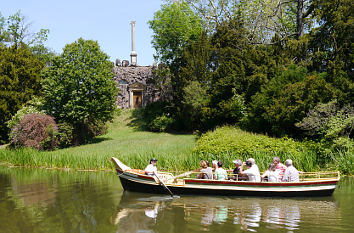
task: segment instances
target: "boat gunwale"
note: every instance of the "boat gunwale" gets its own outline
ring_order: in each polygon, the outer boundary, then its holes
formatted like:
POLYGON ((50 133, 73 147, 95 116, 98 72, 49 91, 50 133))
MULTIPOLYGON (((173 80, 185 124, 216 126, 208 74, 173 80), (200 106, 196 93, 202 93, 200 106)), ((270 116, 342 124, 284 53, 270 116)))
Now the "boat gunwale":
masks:
MULTIPOLYGON (((314 179, 309 181, 289 182, 255 182, 245 181, 223 180, 202 179, 192 178, 185 178, 181 179, 177 179, 183 181, 183 184, 174 183, 174 182, 170 183, 166 183, 167 186, 177 186, 182 187, 189 184, 208 185, 233 185, 252 186, 275 187, 279 187, 283 186, 287 187, 294 186, 300 186, 323 185, 331 185, 336 184, 339 180, 339 178, 327 178, 329 179, 321 178, 318 180, 314 179)), ((141 174, 131 171, 124 171, 124 172, 120 170, 120 175, 125 174, 131 174, 138 178, 145 180, 149 180, 149 181, 153 180, 155 181, 154 177, 149 175, 141 174)), ((140 181, 135 180, 136 183, 140 181)), ((156 185, 160 185, 157 182, 156 185)))

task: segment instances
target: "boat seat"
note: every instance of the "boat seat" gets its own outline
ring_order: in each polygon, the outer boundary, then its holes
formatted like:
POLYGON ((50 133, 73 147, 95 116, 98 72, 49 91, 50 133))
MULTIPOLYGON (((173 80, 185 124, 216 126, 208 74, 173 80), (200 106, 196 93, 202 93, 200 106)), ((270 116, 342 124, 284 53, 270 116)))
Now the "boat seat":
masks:
POLYGON ((129 172, 142 175, 146 175, 144 170, 136 169, 128 169, 130 170, 126 170, 126 172, 129 172))

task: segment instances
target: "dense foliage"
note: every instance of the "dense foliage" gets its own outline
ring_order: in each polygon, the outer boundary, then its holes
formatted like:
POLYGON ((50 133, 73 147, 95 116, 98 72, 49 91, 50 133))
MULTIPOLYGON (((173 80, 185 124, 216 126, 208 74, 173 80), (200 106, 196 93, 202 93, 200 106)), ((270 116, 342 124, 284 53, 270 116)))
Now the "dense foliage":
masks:
POLYGON ((183 1, 179 2, 178 1, 170 4, 165 4, 161 6, 161 10, 157 11, 154 15, 154 19, 149 22, 150 27, 155 33, 153 36, 152 44, 156 51, 156 58, 167 64, 171 64, 177 61, 182 54, 185 44, 191 40, 195 40, 199 36, 202 29, 200 19, 191 9, 188 4, 183 1))
POLYGON ((56 148, 57 144, 57 140, 56 135, 58 130, 55 122, 53 117, 47 115, 41 114, 26 114, 20 121, 12 130, 11 135, 11 144, 16 147, 30 147, 41 150, 46 149, 52 149, 56 148))
POLYGON ((97 42, 80 38, 76 42, 66 45, 62 54, 56 57, 52 61, 52 65, 46 68, 42 73, 43 81, 43 107, 47 113, 54 117, 58 123, 69 123, 73 128, 74 144, 80 144, 94 137, 103 133, 105 129, 105 123, 113 118, 116 108, 115 101, 118 93, 115 82, 113 81, 112 64, 105 53, 101 51, 97 42))
POLYGON ((26 19, 20 11, 5 18, 0 14, 0 144, 8 142, 8 134, 11 128, 7 127, 6 122, 12 118, 12 116, 34 96, 40 94, 41 85, 40 84, 40 73, 44 66, 44 63, 48 63, 50 57, 55 56, 52 51, 44 46, 44 41, 46 41, 49 30, 45 29, 40 29, 37 33, 30 30, 30 24, 26 22, 26 19))
POLYGON ((180 25, 179 18, 173 18, 174 14, 169 10, 175 6, 176 1, 168 1, 156 15, 164 15, 164 18, 156 18, 151 22, 156 22, 162 30, 154 30, 154 45, 164 46, 155 39, 163 41, 172 41, 176 38, 188 38, 178 45, 177 56, 170 56, 168 60, 158 59, 166 64, 155 73, 168 75, 168 82, 159 82, 159 88, 172 91, 165 91, 169 115, 175 119, 173 127, 180 130, 192 130, 204 132, 223 125, 236 125, 244 130, 266 134, 271 136, 295 138, 301 142, 257 136, 251 136, 239 130, 223 128, 207 134, 200 139, 196 150, 201 156, 226 158, 231 162, 232 156, 268 158, 278 154, 283 159, 290 157, 296 161, 301 168, 308 166, 324 166, 326 162, 342 164, 345 168, 339 168, 348 172, 353 170, 353 150, 354 144, 352 130, 353 126, 352 105, 354 101, 353 59, 354 23, 354 3, 348 0, 331 0, 327 1, 309 0, 281 1, 257 0, 244 1, 188 0, 182 2, 194 12, 193 19, 198 15, 202 26, 200 34, 190 38, 188 30, 180 31, 178 37, 168 33, 171 25, 180 25), (306 140, 318 143, 310 143, 306 140), (306 164, 310 158, 310 164, 306 164))
POLYGON ((13 45, 12 47, 0 47, 0 143, 5 143, 8 139, 8 134, 10 130, 7 126, 6 123, 21 107, 24 104, 34 96, 39 94, 41 90, 40 79, 40 73, 44 65, 37 57, 33 55, 28 47, 24 43, 17 46, 13 45))
POLYGON ((260 92, 253 96, 250 106, 250 117, 249 119, 254 129, 263 132, 267 132, 278 136, 282 136, 286 134, 296 135, 302 133, 295 127, 295 123, 301 121, 308 111, 316 106, 316 103, 327 102, 336 97, 332 85, 325 80, 325 74, 315 74, 309 75, 307 69, 301 66, 291 65, 277 74, 269 81, 267 85, 263 86, 260 92))
MULTIPOLYGON (((353 102, 352 44, 353 38, 353 4, 345 0, 318 1, 314 0, 307 1, 301 0, 276 4, 266 0, 241 2, 229 1, 200 1, 182 1, 185 7, 189 7, 194 11, 193 20, 198 15, 203 29, 194 37, 178 45, 177 56, 170 56, 169 60, 159 59, 166 63, 170 82, 166 83, 172 90, 170 105, 178 126, 183 129, 204 131, 225 124, 238 124, 248 130, 261 132, 276 136, 287 135, 300 138, 306 134, 294 125, 299 122, 319 103, 327 103, 336 99, 341 106, 353 102), (267 17, 271 21, 263 22, 267 17), (256 22, 251 22, 252 15, 256 22)), ((154 44, 163 48, 164 44, 157 42, 156 37, 166 42, 177 38, 168 32, 172 25, 180 25, 179 18, 174 19, 170 9, 175 7, 176 1, 165 4, 155 16, 164 15, 164 19, 156 17, 151 23, 157 23, 162 30, 154 30, 154 44)), ((179 31, 179 38, 189 38, 189 30, 179 31)))
POLYGON ((353 154, 340 153, 339 156, 335 156, 329 151, 325 149, 326 145, 309 141, 298 142, 290 138, 274 138, 267 136, 247 132, 235 127, 225 126, 212 131, 208 132, 201 137, 197 142, 194 152, 198 154, 200 159, 214 160, 215 159, 222 161, 228 167, 232 167, 232 162, 235 158, 244 161, 249 158, 254 158, 261 170, 266 170, 269 164, 271 163, 274 156, 278 156, 283 162, 287 159, 291 158, 297 168, 304 171, 313 171, 322 168, 327 168, 338 169, 346 173, 353 173, 354 166, 351 164, 354 160, 353 154))

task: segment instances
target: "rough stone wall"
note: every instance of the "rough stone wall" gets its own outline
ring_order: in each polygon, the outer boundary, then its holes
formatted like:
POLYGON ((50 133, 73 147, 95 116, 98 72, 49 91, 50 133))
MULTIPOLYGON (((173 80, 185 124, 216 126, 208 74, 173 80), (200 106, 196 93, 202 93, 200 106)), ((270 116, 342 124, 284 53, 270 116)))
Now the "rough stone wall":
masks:
POLYGON ((143 93, 143 100, 142 105, 145 106, 149 103, 159 100, 159 95, 158 90, 155 89, 153 82, 154 76, 152 72, 154 68, 153 66, 126 66, 128 67, 120 66, 116 66, 113 68, 114 76, 113 80, 117 83, 117 87, 120 89, 117 99, 116 103, 118 107, 123 108, 129 108, 129 85, 136 83, 141 83, 145 85, 143 93))

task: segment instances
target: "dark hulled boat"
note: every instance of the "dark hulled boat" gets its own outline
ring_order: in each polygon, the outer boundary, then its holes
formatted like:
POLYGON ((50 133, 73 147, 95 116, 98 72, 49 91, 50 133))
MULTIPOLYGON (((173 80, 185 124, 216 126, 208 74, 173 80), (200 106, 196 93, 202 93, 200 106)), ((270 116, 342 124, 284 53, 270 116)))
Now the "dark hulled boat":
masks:
POLYGON ((329 196, 333 193, 340 178, 339 172, 323 173, 312 173, 307 175, 316 175, 316 178, 302 178, 300 182, 253 182, 245 181, 223 180, 225 181, 190 178, 181 178, 173 176, 173 174, 164 172, 158 173, 159 178, 151 176, 145 175, 144 171, 137 169, 131 169, 116 158, 113 157, 112 159, 124 190, 148 193, 154 193, 165 194, 166 192, 164 185, 175 194, 200 195, 221 195, 244 196, 281 196, 288 197, 321 196, 329 196))

